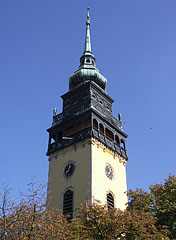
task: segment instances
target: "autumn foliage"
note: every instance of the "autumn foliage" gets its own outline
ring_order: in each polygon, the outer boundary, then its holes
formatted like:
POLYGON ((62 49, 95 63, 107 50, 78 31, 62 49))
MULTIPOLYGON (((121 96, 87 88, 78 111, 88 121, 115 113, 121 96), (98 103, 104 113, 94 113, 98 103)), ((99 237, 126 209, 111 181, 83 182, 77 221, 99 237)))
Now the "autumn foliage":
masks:
POLYGON ((142 240, 153 239, 159 240, 176 239, 176 176, 169 176, 169 178, 165 180, 164 184, 156 184, 149 187, 149 193, 139 189, 135 191, 130 190, 128 193, 129 201, 126 211, 122 211, 118 209, 113 209, 108 212, 106 205, 102 205, 97 201, 84 203, 77 209, 75 217, 70 224, 58 209, 50 209, 47 204, 45 194, 42 194, 43 186, 32 183, 29 184, 28 194, 24 195, 21 201, 15 202, 9 200, 9 190, 7 186, 5 186, 4 191, 1 195, 0 210, 0 239, 5 240, 27 240, 31 239, 42 240, 70 240, 74 239, 81 240, 87 239, 91 240, 95 239, 114 240, 142 240))

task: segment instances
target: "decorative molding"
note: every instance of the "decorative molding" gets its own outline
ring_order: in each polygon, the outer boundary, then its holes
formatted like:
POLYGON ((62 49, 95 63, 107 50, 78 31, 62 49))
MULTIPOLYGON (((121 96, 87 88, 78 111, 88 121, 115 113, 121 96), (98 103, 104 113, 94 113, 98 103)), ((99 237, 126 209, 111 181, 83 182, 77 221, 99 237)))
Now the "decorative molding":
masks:
POLYGON ((90 139, 93 140, 90 142, 94 145, 97 145, 97 148, 100 148, 104 151, 102 152, 107 152, 111 154, 115 160, 116 158, 120 160, 119 161, 121 164, 122 162, 125 167, 126 165, 126 159, 124 158, 119 154, 106 146, 101 142, 100 142, 96 139, 94 138, 90 139))

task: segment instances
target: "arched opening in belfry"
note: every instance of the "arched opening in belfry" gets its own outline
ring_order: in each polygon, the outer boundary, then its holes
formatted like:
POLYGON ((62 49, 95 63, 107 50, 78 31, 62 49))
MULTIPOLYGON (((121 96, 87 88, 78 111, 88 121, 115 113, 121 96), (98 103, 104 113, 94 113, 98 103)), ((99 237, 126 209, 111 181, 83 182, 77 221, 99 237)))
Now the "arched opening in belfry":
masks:
POLYGON ((85 122, 85 128, 87 128, 91 126, 91 124, 90 119, 86 119, 85 122))
POLYGON ((113 135, 112 131, 110 131, 107 127, 105 131, 106 133, 106 137, 107 137, 112 140, 114 141, 114 133, 113 135))
POLYGON ((116 144, 120 145, 120 140, 118 136, 116 134, 115 136, 115 140, 116 144))
POLYGON ((65 136, 70 136, 74 134, 74 126, 70 126, 72 127, 67 128, 65 132, 65 136))
POLYGON ((77 130, 78 132, 82 130, 82 122, 79 122, 77 125, 77 130))
POLYGON ((93 127, 98 130, 98 123, 96 119, 93 119, 93 127))
POLYGON ((50 144, 55 143, 56 139, 56 138, 55 134, 54 136, 50 137, 50 144))
POLYGON ((99 129, 102 134, 104 134, 104 128, 103 124, 100 123, 99 125, 99 129))
POLYGON ((125 149, 125 143, 123 139, 121 139, 121 144, 120 144, 123 149, 125 149))

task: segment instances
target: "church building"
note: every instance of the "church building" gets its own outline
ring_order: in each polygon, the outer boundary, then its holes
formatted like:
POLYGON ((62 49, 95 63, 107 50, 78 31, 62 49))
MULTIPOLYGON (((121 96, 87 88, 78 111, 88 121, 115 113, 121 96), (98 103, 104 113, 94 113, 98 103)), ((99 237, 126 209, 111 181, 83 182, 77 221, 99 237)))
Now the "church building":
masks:
POLYGON ((108 209, 115 208, 125 209, 127 201, 126 164, 127 159, 126 146, 126 141, 127 135, 122 128, 121 113, 117 118, 112 115, 112 104, 114 100, 107 94, 106 90, 107 80, 99 71, 96 66, 96 61, 91 49, 90 30, 90 25, 89 8, 88 10, 86 25, 86 32, 84 52, 80 59, 80 65, 76 71, 69 77, 69 91, 60 97, 63 99, 63 111, 57 115, 56 108, 53 112, 53 119, 52 126, 47 130, 49 134, 49 141, 47 153, 49 160, 48 187, 48 200, 51 207, 55 207, 61 209, 64 214, 69 214, 71 219, 74 215, 74 209, 86 200, 94 201, 95 199, 101 201, 102 204, 107 204, 108 209))

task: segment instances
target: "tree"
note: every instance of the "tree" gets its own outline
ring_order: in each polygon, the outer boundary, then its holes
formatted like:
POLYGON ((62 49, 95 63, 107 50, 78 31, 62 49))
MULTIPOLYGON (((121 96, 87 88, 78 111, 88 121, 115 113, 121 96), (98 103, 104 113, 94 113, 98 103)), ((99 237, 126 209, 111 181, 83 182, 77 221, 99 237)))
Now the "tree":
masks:
POLYGON ((18 219, 19 215, 20 214, 16 214, 13 218, 12 215, 14 215, 15 204, 12 200, 11 202, 9 197, 10 195, 10 191, 11 189, 6 185, 3 186, 3 191, 0 195, 0 237, 2 240, 6 240, 8 236, 8 232, 10 228, 16 224, 17 224, 18 219))
POLYGON ((33 182, 29 184, 28 194, 23 196, 24 198, 19 202, 15 204, 11 204, 9 200, 7 205, 8 194, 9 192, 5 189, 3 196, 0 219, 0 229, 1 239, 6 240, 28 240, 32 239, 43 240, 50 240, 57 239, 68 240, 72 239, 72 235, 69 229, 69 225, 65 217, 61 214, 59 210, 47 208, 46 199, 42 193, 43 185, 38 185, 33 182))
POLYGON ((165 179, 164 183, 156 184, 153 185, 149 187, 150 192, 145 192, 144 190, 140 189, 136 189, 136 191, 129 190, 128 194, 129 200, 128 207, 128 211, 133 212, 133 211, 142 212, 142 211, 152 213, 152 214, 156 219, 156 226, 159 231, 162 230, 168 229, 169 231, 168 235, 170 239, 176 239, 176 177, 171 175, 170 175, 168 179, 165 179))
POLYGON ((100 205, 98 201, 93 203, 89 202, 85 202, 87 203, 81 205, 78 209, 78 214, 72 223, 72 229, 76 239, 96 239, 101 240, 99 239, 114 240, 116 239, 121 240, 130 240, 153 239, 168 239, 166 232, 162 231, 158 231, 155 225, 156 221, 155 217, 149 212, 127 211, 128 210, 122 211, 118 209, 113 209, 109 211, 108 210, 106 205, 100 205))
POLYGON ((26 195, 22 194, 23 198, 18 202, 10 201, 9 194, 9 188, 5 185, 4 191, 1 195, 0 208, 0 239, 5 240, 30 240, 34 239, 41 240, 70 240, 74 239, 81 240, 91 240, 95 239, 102 240, 146 240, 150 239, 159 240, 176 239, 176 176, 169 176, 164 183, 156 184, 149 187, 149 192, 139 189, 135 191, 130 190, 128 193, 129 199, 129 203, 126 210, 122 211, 118 209, 114 209, 108 210, 106 205, 102 205, 99 201, 90 202, 86 202, 77 209, 77 214, 70 224, 68 223, 67 218, 62 215, 60 211, 61 210, 49 208, 46 201, 45 193, 43 193, 43 185, 38 185, 32 182, 29 185, 28 193, 26 195))
POLYGON ((163 226, 167 226, 170 232, 170 239, 176 239, 176 177, 171 175, 170 175, 168 179, 165 179, 165 180, 164 184, 157 184, 150 186, 151 195, 152 195, 154 199, 153 212, 154 214, 157 218, 157 225, 158 227, 163 226))

